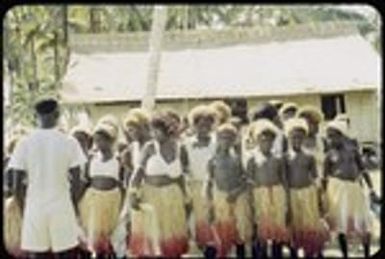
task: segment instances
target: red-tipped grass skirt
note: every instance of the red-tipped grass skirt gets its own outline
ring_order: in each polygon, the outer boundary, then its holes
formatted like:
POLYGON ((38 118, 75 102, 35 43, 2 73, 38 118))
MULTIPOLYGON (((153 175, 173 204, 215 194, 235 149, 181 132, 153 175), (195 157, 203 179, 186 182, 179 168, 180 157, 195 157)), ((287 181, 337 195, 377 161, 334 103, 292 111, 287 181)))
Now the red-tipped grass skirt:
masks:
POLYGON ((321 217, 319 209, 319 199, 317 187, 314 185, 299 189, 290 189, 291 215, 291 221, 290 225, 291 237, 291 245, 298 249, 303 247, 306 256, 314 256, 320 253, 323 249, 325 244, 330 238, 328 227, 326 223, 321 217))
POLYGON ((274 185, 276 186, 264 187, 266 186, 258 187, 253 189, 255 223, 257 224, 257 230, 258 240, 263 243, 265 243, 269 240, 282 243, 285 243, 289 241, 289 232, 286 223, 287 204, 286 201, 286 193, 282 185, 274 185))
POLYGON ((372 220, 370 213, 369 199, 365 192, 364 188, 357 181, 353 182, 354 181, 341 180, 334 177, 330 177, 328 183, 326 197, 327 195, 327 210, 326 219, 330 226, 331 230, 346 234, 351 241, 360 241, 368 237, 371 230, 372 220))
POLYGON ((216 243, 217 252, 219 257, 225 257, 230 251, 235 244, 242 244, 251 241, 252 235, 252 221, 249 194, 246 192, 240 194, 234 203, 230 203, 227 201, 228 193, 219 190, 215 187, 213 197, 214 219, 213 227, 215 236, 219 239, 216 243))
POLYGON ((213 234, 211 230, 210 224, 208 220, 209 204, 207 199, 204 195, 204 185, 203 181, 197 181, 190 181, 189 186, 191 193, 192 203, 193 211, 192 209, 193 221, 193 226, 195 241, 198 246, 203 246, 211 243, 214 239, 213 234))
POLYGON ((111 190, 103 191, 91 187, 86 192, 79 205, 81 225, 84 229, 88 244, 88 249, 92 252, 108 254, 112 252, 112 246, 110 240, 111 235, 117 224, 120 210, 121 200, 121 193, 119 189, 115 188, 111 190))
POLYGON ((11 197, 5 200, 3 213, 4 219, 4 244, 7 251, 9 253, 14 257, 21 258, 25 256, 21 249, 21 240, 22 218, 22 212, 15 198, 11 197))
POLYGON ((137 257, 150 256, 160 256, 168 258, 174 257, 180 257, 188 251, 188 233, 183 195, 180 187, 176 184, 172 184, 160 187, 144 184, 140 191, 140 195, 142 199, 142 205, 140 210, 131 210, 131 234, 130 241, 128 245, 130 254, 137 257))

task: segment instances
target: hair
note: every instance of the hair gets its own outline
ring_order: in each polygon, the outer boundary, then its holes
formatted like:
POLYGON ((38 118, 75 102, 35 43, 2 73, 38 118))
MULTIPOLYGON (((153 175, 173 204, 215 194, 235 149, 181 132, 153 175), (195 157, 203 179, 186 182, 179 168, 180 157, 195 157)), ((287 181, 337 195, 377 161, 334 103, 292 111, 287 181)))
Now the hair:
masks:
POLYGON ((288 137, 290 133, 295 130, 300 130, 304 131, 305 135, 307 135, 309 131, 308 125, 305 119, 301 118, 291 118, 287 120, 284 125, 284 127, 285 133, 288 137))
POLYGON ((143 109, 139 108, 133 108, 135 109, 131 109, 123 119, 124 128, 126 128, 131 125, 139 126, 144 125, 148 125, 150 121, 150 119, 147 113, 143 109))
POLYGON ((188 116, 188 120, 190 125, 195 125, 198 121, 199 119, 204 117, 212 119, 213 123, 215 122, 216 116, 214 109, 212 107, 205 105, 198 105, 191 110, 188 116))
POLYGON ((320 110, 313 106, 307 105, 306 106, 299 107, 301 108, 297 111, 297 116, 300 117, 305 117, 309 116, 313 120, 318 123, 322 122, 324 118, 324 117, 320 110))
POLYGON ((278 135, 279 129, 268 119, 263 118, 254 122, 250 125, 250 129, 252 137, 255 141, 258 137, 258 136, 266 132, 270 132, 272 134, 276 137, 278 135))
POLYGON ((273 105, 269 103, 264 103, 258 106, 253 109, 250 115, 250 119, 251 121, 255 121, 259 119, 267 119, 272 121, 278 114, 278 112, 274 105, 273 105))
POLYGON ((163 132, 168 136, 177 136, 179 133, 180 118, 175 112, 169 111, 163 111, 157 113, 152 117, 151 122, 151 126, 155 128, 159 129, 163 132))
POLYGON ((214 109, 215 112, 218 117, 218 121, 220 120, 227 121, 231 116, 231 109, 225 102, 221 101, 213 101, 209 106, 214 109))
POLYGON ((38 115, 46 115, 51 114, 59 109, 59 105, 56 99, 52 98, 44 98, 35 103, 35 109, 38 115))
POLYGON ((298 110, 298 107, 296 103, 292 102, 288 102, 283 104, 279 111, 280 116, 281 116, 289 110, 294 110, 296 114, 298 110))
POLYGON ((233 124, 229 123, 225 123, 223 124, 218 127, 216 131, 218 134, 227 132, 230 133, 235 136, 237 135, 237 131, 236 127, 233 124))

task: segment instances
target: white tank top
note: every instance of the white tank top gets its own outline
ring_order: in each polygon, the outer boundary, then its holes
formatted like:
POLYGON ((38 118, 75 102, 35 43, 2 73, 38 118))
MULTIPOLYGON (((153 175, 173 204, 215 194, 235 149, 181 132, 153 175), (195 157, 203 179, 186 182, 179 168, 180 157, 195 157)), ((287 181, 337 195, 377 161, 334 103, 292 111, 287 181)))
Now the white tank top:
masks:
POLYGON ((194 180, 206 180, 209 173, 207 168, 208 162, 215 153, 216 146, 214 137, 211 137, 209 145, 205 147, 194 147, 194 143, 198 141, 196 136, 192 136, 187 140, 186 145, 187 152, 188 154, 191 177, 194 180))
POLYGON ((168 176, 172 178, 176 178, 182 175, 182 170, 180 158, 180 146, 181 145, 177 144, 177 150, 175 159, 170 163, 167 163, 161 155, 160 152, 160 147, 158 142, 157 141, 153 141, 155 148, 155 153, 148 159, 145 172, 147 176, 168 176))
POLYGON ((90 162, 89 173, 90 177, 101 176, 106 177, 110 177, 119 180, 119 169, 120 169, 118 160, 117 160, 115 156, 107 161, 102 161, 102 157, 101 157, 100 153, 98 153, 92 158, 90 162))

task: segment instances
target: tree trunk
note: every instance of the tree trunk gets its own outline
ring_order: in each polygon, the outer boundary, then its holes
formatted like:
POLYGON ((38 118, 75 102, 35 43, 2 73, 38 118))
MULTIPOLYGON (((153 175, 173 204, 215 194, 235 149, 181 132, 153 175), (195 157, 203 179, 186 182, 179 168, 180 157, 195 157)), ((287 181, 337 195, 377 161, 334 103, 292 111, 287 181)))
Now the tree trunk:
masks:
POLYGON ((32 77, 33 86, 33 90, 38 90, 38 69, 37 58, 35 50, 35 38, 33 37, 31 38, 30 47, 31 54, 32 68, 32 73, 33 79, 32 77))
POLYGON ((62 18, 63 34, 63 39, 65 46, 68 46, 68 7, 67 5, 63 5, 61 9, 62 18))
POLYGON ((186 31, 188 30, 188 26, 189 12, 189 6, 186 4, 184 7, 183 23, 183 30, 187 30, 186 31))
POLYGON ((59 44, 58 33, 56 30, 54 33, 54 70, 55 80, 55 84, 59 82, 60 78, 60 72, 59 55, 59 44))
POLYGON ((166 6, 155 6, 153 13, 153 19, 149 45, 150 49, 149 50, 149 64, 148 71, 147 84, 145 94, 142 101, 142 107, 148 110, 148 111, 152 111, 155 105, 155 99, 157 87, 159 70, 161 57, 162 41, 164 29, 166 23, 167 17, 167 11, 166 6))

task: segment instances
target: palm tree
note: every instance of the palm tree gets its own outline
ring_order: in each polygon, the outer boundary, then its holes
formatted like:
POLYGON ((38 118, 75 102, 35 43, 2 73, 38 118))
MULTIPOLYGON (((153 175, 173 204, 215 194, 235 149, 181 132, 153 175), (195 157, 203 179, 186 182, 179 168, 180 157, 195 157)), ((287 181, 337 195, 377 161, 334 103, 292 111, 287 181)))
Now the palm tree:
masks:
POLYGON ((156 91, 158 80, 158 76, 160 64, 162 45, 162 39, 167 17, 167 7, 163 6, 155 6, 153 13, 153 19, 151 32, 149 46, 150 46, 149 53, 149 62, 147 82, 146 90, 145 95, 142 102, 142 107, 150 111, 155 107, 155 101, 156 91))

